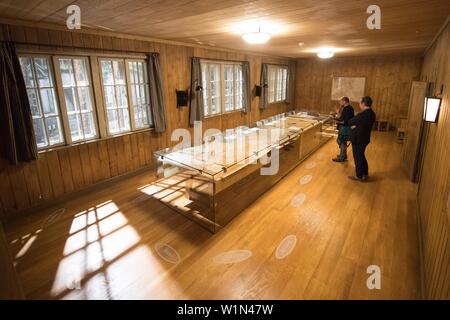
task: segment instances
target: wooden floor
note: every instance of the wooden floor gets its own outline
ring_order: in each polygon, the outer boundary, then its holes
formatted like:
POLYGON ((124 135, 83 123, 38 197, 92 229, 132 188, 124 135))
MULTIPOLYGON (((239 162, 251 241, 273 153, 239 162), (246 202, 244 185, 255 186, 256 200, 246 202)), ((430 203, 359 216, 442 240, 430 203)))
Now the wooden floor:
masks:
POLYGON ((400 145, 396 143, 393 134, 376 132, 372 143, 368 148, 371 181, 365 184, 348 180, 347 176, 354 172, 353 161, 344 164, 334 163, 330 160, 337 152, 336 143, 331 141, 313 154, 279 183, 217 234, 212 234, 147 195, 152 177, 143 175, 121 182, 95 193, 75 199, 64 204, 8 223, 5 231, 26 296, 32 299, 258 299, 420 299, 419 258, 415 206, 415 186, 408 182, 400 168, 400 145), (368 276, 367 267, 371 265, 378 265, 381 269, 381 290, 368 290, 366 283, 368 276))

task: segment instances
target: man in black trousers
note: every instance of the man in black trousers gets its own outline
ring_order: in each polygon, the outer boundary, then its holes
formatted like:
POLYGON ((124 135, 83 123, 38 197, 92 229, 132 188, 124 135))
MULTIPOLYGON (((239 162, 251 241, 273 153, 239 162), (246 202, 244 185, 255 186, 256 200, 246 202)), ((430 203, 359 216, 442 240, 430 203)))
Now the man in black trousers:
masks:
POLYGON ((356 170, 356 176, 349 176, 350 179, 364 182, 368 180, 368 163, 365 154, 366 147, 370 142, 370 137, 372 128, 376 119, 376 115, 372 109, 372 100, 370 96, 366 96, 361 99, 360 108, 362 111, 353 118, 348 121, 348 125, 353 127, 351 133, 351 138, 353 154, 356 170))
POLYGON ((338 146, 339 144, 340 154, 336 157, 331 160, 337 162, 343 162, 347 161, 347 144, 348 136, 341 134, 342 129, 347 129, 347 127, 349 131, 348 122, 349 120, 354 117, 354 110, 350 103, 349 98, 344 96, 339 101, 339 105, 342 109, 340 116, 336 119, 337 123, 337 127, 339 134, 337 140, 338 146))

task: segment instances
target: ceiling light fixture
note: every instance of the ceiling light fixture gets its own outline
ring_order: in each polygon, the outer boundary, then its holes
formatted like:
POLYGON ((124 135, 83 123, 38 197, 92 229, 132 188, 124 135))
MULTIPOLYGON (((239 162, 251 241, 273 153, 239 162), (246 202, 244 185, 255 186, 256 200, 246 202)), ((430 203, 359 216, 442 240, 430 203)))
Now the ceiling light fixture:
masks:
POLYGON ((242 34, 242 37, 244 41, 250 44, 261 44, 265 43, 269 41, 272 35, 266 32, 261 32, 261 27, 258 28, 260 29, 256 32, 250 32, 242 34))
POLYGON ((330 58, 334 56, 334 52, 328 49, 324 49, 326 50, 319 51, 317 54, 318 57, 322 59, 326 59, 330 58))

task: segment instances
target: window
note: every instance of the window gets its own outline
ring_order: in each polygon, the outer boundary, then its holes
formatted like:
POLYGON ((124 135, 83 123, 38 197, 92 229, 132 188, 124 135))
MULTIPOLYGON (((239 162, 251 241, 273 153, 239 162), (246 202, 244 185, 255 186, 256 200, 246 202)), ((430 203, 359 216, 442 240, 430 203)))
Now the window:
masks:
POLYGON ((148 127, 151 123, 151 117, 149 117, 150 104, 149 101, 149 87, 147 71, 145 61, 128 61, 128 65, 130 82, 131 100, 132 106, 134 113, 134 120, 136 128, 143 128, 148 127))
POLYGON ((103 83, 104 101, 106 111, 107 125, 109 133, 113 134, 130 131, 130 119, 128 101, 125 72, 124 60, 112 59, 108 60, 101 60, 101 71, 103 83))
POLYGON ((59 64, 59 69, 61 77, 64 95, 65 106, 70 132, 70 137, 72 142, 86 141, 97 137, 96 119, 94 110, 89 77, 88 66, 88 62, 86 58, 64 58, 58 58, 59 64))
POLYGON ((132 129, 139 129, 149 127, 151 123, 149 111, 149 84, 145 60, 107 59, 100 59, 104 96, 104 102, 106 111, 107 125, 109 134, 115 134, 129 131, 132 129), (132 92, 130 101, 128 92, 132 92))
POLYGON ((201 63, 202 73, 204 104, 204 112, 205 116, 211 116, 233 111, 238 110, 242 108, 243 91, 242 78, 242 65, 237 63, 217 62, 209 62, 205 61, 201 63))
POLYGON ((269 103, 280 102, 286 100, 288 68, 283 66, 269 65, 268 70, 268 99, 269 103))
MULTIPOLYGON (((33 125, 38 149, 42 150, 61 145, 87 141, 110 135, 118 134, 148 128, 152 125, 150 106, 149 80, 146 61, 144 57, 135 57, 128 59, 123 57, 105 58, 100 58, 95 54, 69 56, 30 54, 19 54, 20 63, 25 82, 32 115, 33 125), (104 106, 97 110, 94 97, 103 97, 104 106), (98 74, 91 74, 95 69, 98 74)), ((220 111, 220 100, 216 104, 220 111)), ((216 82, 220 84, 219 77, 216 82)))
POLYGON ((63 133, 58 105, 56 98, 54 83, 51 70, 51 64, 48 57, 31 57, 25 56, 19 58, 25 82, 32 115, 34 130, 38 149, 42 149, 51 146, 62 144, 64 143, 63 133))
POLYGON ((220 64, 212 63, 202 63, 202 73, 204 104, 204 115, 207 116, 218 114, 221 112, 221 102, 220 95, 221 91, 220 84, 221 73, 220 71, 221 67, 220 64))

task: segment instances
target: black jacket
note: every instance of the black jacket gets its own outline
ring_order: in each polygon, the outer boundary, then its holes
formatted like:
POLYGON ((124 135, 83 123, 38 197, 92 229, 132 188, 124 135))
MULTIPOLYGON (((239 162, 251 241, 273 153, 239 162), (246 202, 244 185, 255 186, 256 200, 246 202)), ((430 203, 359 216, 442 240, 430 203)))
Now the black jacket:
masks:
POLYGON ((376 119, 376 115, 372 108, 368 108, 358 114, 347 122, 349 126, 355 126, 351 132, 350 138, 353 144, 358 145, 366 145, 370 143, 370 137, 372 128, 376 119))
MULTIPOLYGON (((339 119, 336 120, 341 121, 345 122, 344 123, 343 126, 348 126, 348 121, 354 117, 354 108, 350 105, 348 105, 343 108, 341 115, 339 119)), ((339 127, 343 124, 338 124, 337 127, 339 130, 339 127)))

